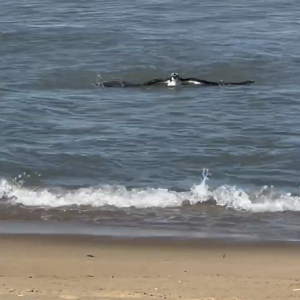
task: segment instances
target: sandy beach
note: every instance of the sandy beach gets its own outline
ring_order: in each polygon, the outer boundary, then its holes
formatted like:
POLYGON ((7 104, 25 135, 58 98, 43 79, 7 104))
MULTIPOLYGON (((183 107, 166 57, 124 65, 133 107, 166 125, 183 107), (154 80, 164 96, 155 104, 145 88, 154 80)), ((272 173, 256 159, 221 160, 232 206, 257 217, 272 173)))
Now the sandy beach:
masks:
POLYGON ((2 235, 0 239, 0 299, 10 300, 15 299, 71 299, 190 299, 300 299, 300 247, 290 244, 224 244, 212 241, 191 241, 145 240, 117 240, 86 236, 24 236, 2 235))

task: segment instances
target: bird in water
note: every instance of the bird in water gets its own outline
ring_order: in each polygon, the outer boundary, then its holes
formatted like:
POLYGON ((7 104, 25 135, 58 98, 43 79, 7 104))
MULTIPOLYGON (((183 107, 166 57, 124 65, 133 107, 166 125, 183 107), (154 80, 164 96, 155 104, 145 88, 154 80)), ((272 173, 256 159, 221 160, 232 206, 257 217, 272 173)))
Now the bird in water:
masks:
POLYGON ((140 84, 127 82, 125 81, 119 80, 103 82, 102 83, 98 82, 93 84, 94 86, 107 87, 144 87, 158 85, 164 85, 169 87, 182 86, 189 85, 189 86, 193 85, 202 86, 220 86, 243 85, 247 85, 255 82, 251 80, 239 82, 223 82, 225 81, 214 82, 196 78, 190 77, 192 78, 184 78, 180 77, 178 73, 172 73, 170 77, 166 79, 162 79, 156 78, 140 84))

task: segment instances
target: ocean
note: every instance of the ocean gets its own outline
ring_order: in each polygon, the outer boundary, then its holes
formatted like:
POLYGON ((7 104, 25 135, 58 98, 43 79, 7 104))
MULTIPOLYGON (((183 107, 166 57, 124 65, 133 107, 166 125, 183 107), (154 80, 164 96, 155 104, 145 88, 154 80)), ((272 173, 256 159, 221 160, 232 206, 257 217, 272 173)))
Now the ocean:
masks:
POLYGON ((13 0, 1 3, 0 21, 0 233, 76 233, 112 236, 154 236, 253 240, 300 241, 300 197, 299 182, 300 160, 299 150, 300 142, 300 70, 298 1, 285 2, 276 0, 230 1, 119 1, 13 0), (234 81, 255 80, 254 84, 247 86, 215 87, 187 87, 109 88, 93 87, 94 82, 119 79, 139 83, 155 78, 166 78, 176 71, 183 77, 194 77, 215 81, 234 81))

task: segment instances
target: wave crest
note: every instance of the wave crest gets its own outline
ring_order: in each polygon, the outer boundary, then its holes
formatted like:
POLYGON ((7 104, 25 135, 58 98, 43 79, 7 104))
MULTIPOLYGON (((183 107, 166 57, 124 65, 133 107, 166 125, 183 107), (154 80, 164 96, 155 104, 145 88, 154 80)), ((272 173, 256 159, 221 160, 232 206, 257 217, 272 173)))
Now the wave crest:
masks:
POLYGON ((128 189, 124 186, 108 186, 81 188, 74 190, 65 190, 57 188, 48 189, 46 188, 29 188, 15 182, 4 179, 0 179, 0 199, 14 205, 20 204, 30 207, 42 207, 55 208, 73 206, 90 206, 95 207, 112 206, 122 208, 136 207, 137 208, 162 207, 179 207, 188 203, 192 205, 200 203, 210 203, 214 200, 215 205, 239 211, 248 211, 253 213, 266 212, 300 211, 300 197, 288 193, 284 194, 276 193, 272 187, 264 187, 257 191, 247 191, 233 186, 223 185, 212 190, 208 185, 208 171, 204 169, 202 182, 193 186, 190 191, 182 192, 178 192, 162 188, 128 189))

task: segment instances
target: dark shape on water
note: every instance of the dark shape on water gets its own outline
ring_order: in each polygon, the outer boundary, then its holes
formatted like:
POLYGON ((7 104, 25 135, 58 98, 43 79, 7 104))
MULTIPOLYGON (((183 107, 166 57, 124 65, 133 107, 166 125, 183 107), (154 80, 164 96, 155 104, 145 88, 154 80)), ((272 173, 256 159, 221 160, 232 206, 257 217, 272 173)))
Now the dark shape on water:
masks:
POLYGON ((105 82, 101 82, 93 83, 94 86, 107 87, 144 87, 157 85, 164 86, 169 86, 169 87, 189 85, 198 86, 226 86, 243 85, 247 85, 255 82, 251 80, 239 82, 223 82, 225 81, 214 82, 196 78, 182 78, 176 73, 172 73, 169 79, 153 79, 143 83, 139 84, 132 83, 120 80, 117 80, 105 82))

